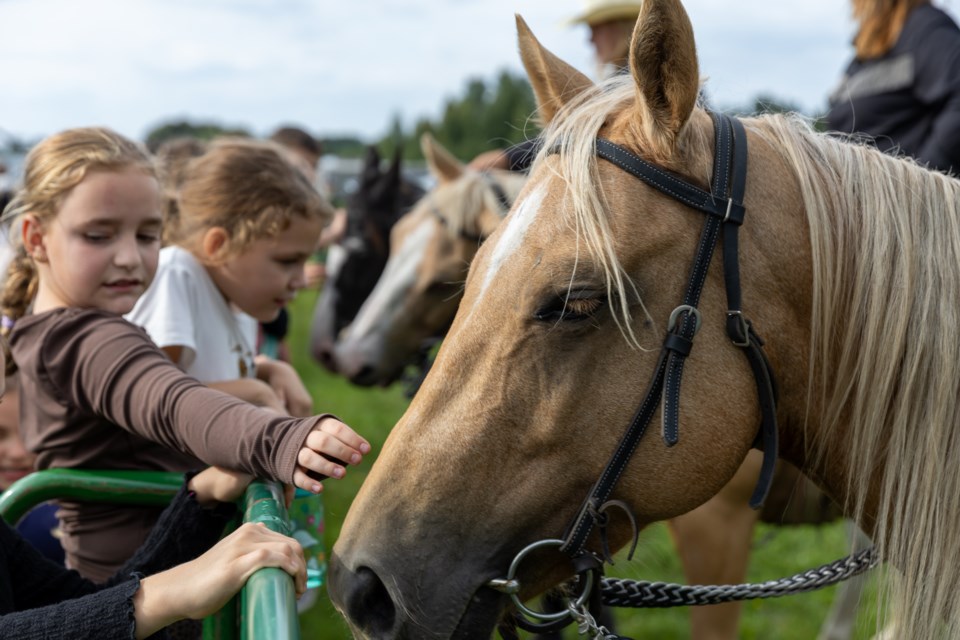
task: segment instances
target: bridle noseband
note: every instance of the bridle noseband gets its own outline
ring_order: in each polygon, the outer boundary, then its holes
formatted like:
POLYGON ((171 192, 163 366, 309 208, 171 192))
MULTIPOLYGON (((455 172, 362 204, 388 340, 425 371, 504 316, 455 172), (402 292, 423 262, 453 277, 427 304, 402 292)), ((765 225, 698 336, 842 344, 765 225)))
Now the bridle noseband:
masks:
MULTIPOLYGON (((611 503, 610 497, 657 409, 662 406, 662 436, 668 448, 679 443, 680 388, 686 359, 691 352, 702 318, 697 307, 716 245, 722 241, 723 270, 727 301, 726 331, 733 344, 744 351, 755 378, 761 415, 761 423, 755 446, 763 450, 763 461, 757 485, 750 500, 751 507, 759 508, 769 492, 778 452, 778 433, 776 417, 776 392, 771 366, 762 349, 763 343, 743 314, 741 297, 738 232, 746 213, 743 203, 747 170, 747 140, 745 130, 739 120, 723 114, 711 113, 715 130, 715 151, 711 192, 707 192, 677 176, 651 164, 623 147, 602 138, 596 139, 596 154, 666 195, 706 215, 682 303, 673 311, 654 372, 643 399, 613 454, 561 540, 551 541, 573 560, 577 573, 600 572, 604 559, 584 548, 590 533, 599 526, 605 547, 607 518, 605 511, 611 503)), ((551 617, 547 624, 532 624, 521 618, 517 622, 522 628, 541 633, 558 627, 551 617)), ((517 587, 490 584, 494 588, 510 593, 517 587)))

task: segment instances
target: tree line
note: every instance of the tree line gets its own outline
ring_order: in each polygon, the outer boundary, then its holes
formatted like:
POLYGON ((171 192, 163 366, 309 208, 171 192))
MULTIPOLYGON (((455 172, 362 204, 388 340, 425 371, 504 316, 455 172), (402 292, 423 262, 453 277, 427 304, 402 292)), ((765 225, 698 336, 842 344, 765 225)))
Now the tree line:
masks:
MULTIPOLYGON (((405 160, 422 160, 419 142, 422 133, 429 132, 458 158, 467 160, 488 149, 503 148, 538 134, 539 128, 535 115, 536 105, 531 88, 525 76, 504 70, 491 79, 475 78, 468 80, 459 94, 445 100, 437 117, 421 117, 409 125, 405 125, 399 113, 394 116, 384 135, 374 140, 366 140, 353 136, 319 136, 325 153, 347 158, 362 158, 369 143, 376 145, 383 156, 390 158, 399 145, 405 160)), ((254 133, 242 127, 230 127, 214 121, 193 121, 186 118, 162 122, 148 131, 144 142, 153 151, 165 140, 181 136, 191 136, 205 141, 223 135, 251 137, 254 133)), ((764 94, 743 107, 724 110, 746 115, 764 112, 800 111, 799 106, 764 94)), ((14 152, 31 146, 8 135, 0 149, 14 152)))

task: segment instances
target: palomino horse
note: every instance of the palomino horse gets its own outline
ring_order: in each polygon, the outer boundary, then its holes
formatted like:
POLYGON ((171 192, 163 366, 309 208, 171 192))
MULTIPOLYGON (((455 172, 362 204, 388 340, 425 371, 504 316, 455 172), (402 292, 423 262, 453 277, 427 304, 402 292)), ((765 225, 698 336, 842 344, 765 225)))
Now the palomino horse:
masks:
MULTIPOLYGON (((758 519, 771 524, 818 524, 840 516, 835 507, 789 464, 778 469, 771 495, 762 511, 751 510, 747 503, 761 462, 759 453, 750 455, 731 482, 715 497, 694 511, 668 521, 688 581, 698 584, 736 584, 744 579, 751 551, 752 533, 758 519)), ((449 239, 445 242, 429 241, 405 247, 409 235, 425 218, 429 207, 437 215, 461 221, 462 228, 481 229, 480 219, 493 205, 487 198, 469 196, 490 187, 427 135, 421 141, 431 171, 441 186, 406 216, 415 222, 400 221, 392 239, 391 255, 403 255, 405 261, 417 264, 416 279, 423 282, 440 283, 462 280, 479 241, 454 230, 450 222, 428 225, 434 235, 449 239)), ((409 270, 403 279, 395 276, 403 270, 388 268, 383 279, 377 283, 377 295, 383 300, 403 300, 389 317, 376 317, 383 313, 379 306, 365 305, 356 319, 358 326, 371 325, 366 339, 382 347, 364 352, 366 370, 384 375, 384 383, 404 364, 414 358, 422 339, 443 335, 452 321, 464 289, 451 285, 440 304, 433 287, 411 287, 408 281, 413 275, 409 270)), ((691 638, 697 640, 732 639, 737 637, 740 605, 735 603, 691 609, 691 638)), ((338 353, 348 353, 359 341, 352 327, 345 332, 338 345, 338 353)), ((858 591, 843 591, 841 597, 856 602, 858 591)), ((482 225, 491 232, 500 219, 491 218, 482 225)), ((352 371, 347 363, 337 367, 342 371, 352 371)), ((366 381, 376 381, 371 372, 366 381)))
MULTIPOLYGON (((330 595, 359 638, 486 638, 511 605, 496 586, 520 551, 533 542, 581 533, 569 523, 585 513, 579 506, 602 484, 627 505, 640 525, 677 516, 706 502, 731 479, 756 441, 762 414, 773 414, 780 453, 817 481, 876 541, 880 557, 897 570, 897 579, 882 582, 881 602, 897 613, 901 638, 960 637, 960 605, 955 586, 960 557, 960 444, 957 440, 960 391, 960 331, 957 268, 960 257, 960 182, 901 159, 814 132, 799 119, 775 115, 748 120, 715 143, 715 120, 696 105, 699 77, 692 27, 678 0, 645 0, 633 38, 630 75, 597 85, 541 47, 521 22, 521 52, 548 128, 530 179, 507 219, 486 242, 471 266, 460 308, 428 378, 387 441, 347 517, 330 564, 330 595), (651 172, 691 193, 726 181, 721 166, 733 149, 736 185, 746 162, 743 197, 720 190, 692 204, 709 208, 729 239, 724 262, 738 256, 744 325, 739 305, 727 306, 729 271, 716 264, 706 270, 696 309, 681 308, 683 336, 663 334, 683 297, 701 229, 713 226, 694 207, 631 175, 638 162, 597 160, 598 136, 650 164, 651 172), (659 388, 660 343, 681 351, 698 314, 703 320, 670 403, 680 416, 665 434, 652 427, 638 439, 621 474, 598 481, 649 388, 659 388), (768 338, 764 351, 779 385, 775 405, 743 353, 758 349, 751 326, 768 338), (727 319, 751 335, 734 340, 725 333, 727 319)), ((539 551, 524 558, 516 571, 521 597, 531 597, 575 573, 569 556, 539 551)), ((633 537, 625 518, 613 517, 605 533, 612 546, 622 546, 633 537)), ((663 418, 659 401, 643 406, 641 417, 663 418)), ((596 532, 585 540, 591 550, 600 546, 596 532)))
POLYGON ((426 341, 444 333, 456 310, 463 282, 475 253, 489 234, 495 229, 522 187, 526 177, 511 172, 495 171, 488 174, 465 170, 463 165, 427 133, 420 140, 428 166, 438 183, 392 229, 390 243, 390 257, 378 282, 353 321, 341 334, 334 351, 337 371, 358 385, 388 384, 396 379, 426 341))
POLYGON ((315 307, 311 328, 311 352, 317 360, 329 369, 333 369, 333 348, 339 334, 353 319, 363 302, 371 292, 386 264, 389 252, 389 234, 395 223, 425 193, 419 185, 403 176, 399 149, 386 171, 381 168, 381 157, 374 146, 368 148, 358 188, 350 197, 347 204, 347 228, 343 239, 328 249, 326 280, 315 307))

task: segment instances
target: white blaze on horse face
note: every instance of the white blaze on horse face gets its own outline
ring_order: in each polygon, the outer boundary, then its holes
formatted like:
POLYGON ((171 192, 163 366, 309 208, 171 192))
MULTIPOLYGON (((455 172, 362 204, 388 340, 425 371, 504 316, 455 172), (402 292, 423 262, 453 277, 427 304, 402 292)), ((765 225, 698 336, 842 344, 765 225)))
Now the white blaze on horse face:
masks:
POLYGON ((545 186, 541 184, 520 203, 510 218, 505 229, 494 247, 485 275, 481 290, 474 302, 474 309, 480 301, 499 270, 509 257, 520 247, 530 227, 540 210, 546 191, 545 186))
POLYGON ((346 249, 338 244, 333 244, 328 248, 325 266, 327 279, 331 280, 338 275, 347 257, 348 253, 346 249))
POLYGON ((418 269, 424 258, 428 244, 438 229, 438 223, 432 218, 428 218, 423 221, 406 237, 396 253, 392 252, 381 276, 371 294, 363 304, 354 321, 348 328, 344 339, 361 340, 390 325, 407 294, 416 281, 418 269))

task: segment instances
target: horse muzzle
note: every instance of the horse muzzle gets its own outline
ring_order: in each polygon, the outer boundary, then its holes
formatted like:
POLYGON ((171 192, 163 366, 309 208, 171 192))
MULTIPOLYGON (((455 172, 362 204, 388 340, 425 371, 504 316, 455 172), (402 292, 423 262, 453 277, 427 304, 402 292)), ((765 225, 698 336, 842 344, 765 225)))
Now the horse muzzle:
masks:
MULTIPOLYGON (((457 588, 463 585, 456 575, 443 576, 427 570, 438 583, 426 590, 422 585, 403 587, 398 580, 387 576, 368 566, 360 566, 355 570, 348 568, 335 551, 330 557, 328 591, 334 605, 347 621, 355 637, 367 640, 470 640, 490 638, 507 604, 507 597, 481 583, 475 588, 457 588), (415 594, 415 601, 403 602, 404 594, 415 594)), ((417 575, 417 580, 428 579, 422 575, 417 575)))

